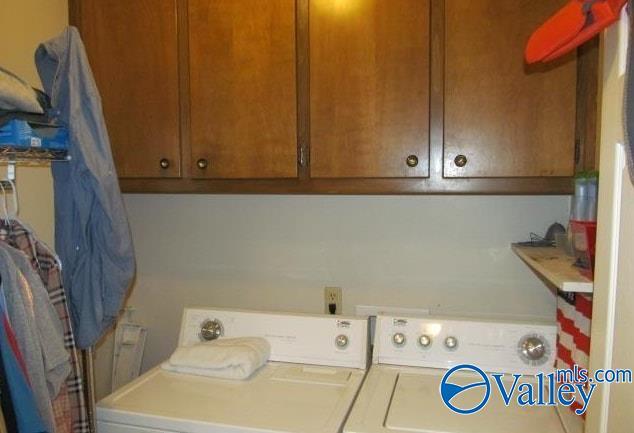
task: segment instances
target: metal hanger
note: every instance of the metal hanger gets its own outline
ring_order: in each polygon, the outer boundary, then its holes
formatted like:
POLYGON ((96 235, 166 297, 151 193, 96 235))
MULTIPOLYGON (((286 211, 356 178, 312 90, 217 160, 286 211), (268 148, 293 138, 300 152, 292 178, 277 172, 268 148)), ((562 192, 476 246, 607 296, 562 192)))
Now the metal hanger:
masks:
POLYGON ((5 187, 5 182, 3 181, 4 182, 0 182, 0 189, 2 190, 2 194, 3 198, 2 201, 2 205, 4 213, 4 217, 5 225, 7 229, 10 227, 10 223, 8 210, 7 199, 7 193, 5 187))
POLYGON ((13 205, 13 212, 12 219, 16 219, 19 213, 19 207, 18 192, 15 184, 15 180, 9 179, 8 182, 11 186, 12 197, 13 205))
POLYGON ((11 229, 11 220, 16 219, 19 209, 17 194, 17 189, 13 180, 9 179, 7 180, 0 181, 0 189, 2 192, 2 206, 4 214, 3 216, 5 225, 5 227, 1 230, 0 237, 6 236, 11 229), (9 205, 7 197, 7 192, 12 191, 13 203, 13 216, 9 211, 9 205))

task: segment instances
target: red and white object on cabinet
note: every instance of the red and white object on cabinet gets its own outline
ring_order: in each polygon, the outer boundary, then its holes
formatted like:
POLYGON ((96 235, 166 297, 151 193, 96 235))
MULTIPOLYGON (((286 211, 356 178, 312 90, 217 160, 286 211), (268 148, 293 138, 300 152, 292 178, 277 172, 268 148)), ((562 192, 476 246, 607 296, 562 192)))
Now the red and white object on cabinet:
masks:
POLYGON ((525 59, 527 63, 546 62, 556 59, 570 52, 592 38, 604 29, 618 20, 621 10, 628 0, 572 0, 552 16, 533 33, 528 41, 525 53, 525 59))
MULTIPOLYGON (((557 354, 556 367, 559 369, 573 369, 575 365, 580 368, 589 369, 590 339, 592 312, 592 295, 577 293, 569 293, 559 292, 557 299, 557 322, 558 326, 557 339, 557 354)), ((570 408, 573 411, 582 407, 576 401, 570 408)))

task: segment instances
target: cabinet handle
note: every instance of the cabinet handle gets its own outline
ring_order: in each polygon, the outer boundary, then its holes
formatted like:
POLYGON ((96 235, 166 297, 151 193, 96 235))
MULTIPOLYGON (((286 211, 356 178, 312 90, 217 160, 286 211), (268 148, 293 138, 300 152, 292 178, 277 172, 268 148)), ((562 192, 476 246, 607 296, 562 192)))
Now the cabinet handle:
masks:
POLYGON ((160 166, 162 169, 166 169, 169 168, 170 164, 169 160, 165 158, 162 158, 160 161, 160 166))
POLYGON ((417 166, 419 161, 417 156, 415 155, 410 155, 406 158, 406 162, 407 166, 412 168, 417 166))
POLYGON ((463 167, 467 164, 468 160, 466 156, 461 154, 455 157, 454 162, 457 167, 463 167))
POLYGON ((207 168, 208 167, 208 163, 207 159, 204 159, 202 158, 197 160, 197 167, 202 170, 207 168))

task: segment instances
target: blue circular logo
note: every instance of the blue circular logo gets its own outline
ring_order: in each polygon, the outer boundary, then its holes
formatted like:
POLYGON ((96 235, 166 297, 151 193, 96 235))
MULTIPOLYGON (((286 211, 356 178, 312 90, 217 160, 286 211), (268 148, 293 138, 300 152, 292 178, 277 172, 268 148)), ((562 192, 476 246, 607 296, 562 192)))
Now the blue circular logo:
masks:
POLYGON ((484 371, 474 365, 466 364, 461 364, 452 368, 445 373, 441 381, 439 389, 441 397, 446 406, 453 411, 460 414, 466 415, 475 413, 481 410, 487 403, 490 397, 491 389, 490 382, 484 371), (457 396, 463 392, 481 387, 482 398, 476 398, 475 403, 470 399, 469 403, 458 404, 451 401, 457 396), (455 383, 456 377, 452 382, 452 376, 456 373, 472 373, 460 377, 459 384, 455 383), (467 407, 460 407, 463 405, 467 407))

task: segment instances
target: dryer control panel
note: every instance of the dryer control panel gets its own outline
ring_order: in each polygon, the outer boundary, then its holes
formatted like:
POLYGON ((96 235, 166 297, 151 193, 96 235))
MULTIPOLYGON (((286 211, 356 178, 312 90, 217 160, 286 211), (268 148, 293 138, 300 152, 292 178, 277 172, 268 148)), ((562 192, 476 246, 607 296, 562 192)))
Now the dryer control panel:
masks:
POLYGON ((275 361, 358 368, 367 368, 368 348, 367 319, 363 318, 326 315, 318 315, 260 312, 256 311, 194 308, 188 308, 184 310, 178 346, 186 346, 219 338, 246 337, 262 337, 268 340, 271 347, 270 361, 275 361))
POLYGON ((532 374, 552 371, 556 360, 556 324, 510 322, 433 317, 417 318, 386 316, 378 316, 373 357, 374 363, 436 368, 449 368, 461 364, 472 364, 490 372, 532 374))

